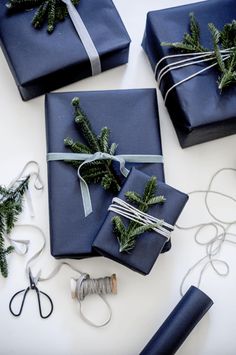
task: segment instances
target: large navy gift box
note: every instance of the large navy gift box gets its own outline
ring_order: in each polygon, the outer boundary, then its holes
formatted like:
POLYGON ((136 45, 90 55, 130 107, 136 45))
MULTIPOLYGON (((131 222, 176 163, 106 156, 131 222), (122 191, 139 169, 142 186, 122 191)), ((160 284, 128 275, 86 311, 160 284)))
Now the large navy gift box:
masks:
MULTIPOLYGON (((58 24, 52 34, 48 34, 45 25, 41 30, 37 30, 30 24, 35 10, 20 12, 9 15, 8 11, 5 5, 8 0, 2 0, 0 6, 0 43, 9 65, 23 100, 27 100, 89 76, 91 76, 91 67, 90 62, 83 46, 71 21, 69 16, 62 22, 58 24)), ((100 56, 103 71, 128 62, 130 40, 129 36, 113 3, 111 0, 80 0, 77 9, 91 37, 100 56)))
MULTIPOLYGON (((46 112, 47 142, 48 152, 71 152, 64 145, 63 139, 68 136, 84 141, 77 131, 74 121, 74 109, 71 105, 71 99, 77 95, 80 99, 81 107, 89 118, 95 132, 99 133, 101 128, 107 125, 111 130, 111 142, 118 143, 117 154, 148 154, 161 155, 162 153, 156 94, 155 89, 138 89, 134 90, 101 91, 47 94, 46 99, 46 112)), ((106 216, 108 207, 111 202, 113 196, 99 185, 89 185, 93 207, 93 213, 85 218, 84 213, 79 182, 76 169, 62 161, 50 161, 48 165, 49 198, 50 220, 51 252, 53 256, 60 258, 64 257, 79 258, 98 254, 92 250, 92 243, 106 216)), ((134 164, 137 168, 150 175, 156 175, 160 181, 164 181, 163 164, 134 164)), ((134 165, 126 164, 128 169, 134 165)))
MULTIPOLYGON (((116 261, 136 271, 146 275, 150 272, 159 254, 169 250, 171 245, 167 238, 155 232, 146 232, 137 238, 136 244, 133 250, 129 253, 119 253, 119 244, 116 237, 113 232, 112 218, 117 214, 113 212, 109 212, 107 217, 96 238, 93 244, 94 248, 103 255, 116 261)), ((156 195, 162 195, 167 199, 164 203, 153 206, 147 213, 172 225, 175 224, 188 199, 187 195, 173 188, 162 182, 158 182, 156 195)), ((146 185, 150 178, 148 175, 133 168, 118 196, 122 200, 126 201, 125 193, 129 191, 134 191, 142 195, 146 185)), ((127 226, 128 220, 122 217, 127 226)))
MULTIPOLYGON (((170 116, 176 130, 181 146, 186 147, 236 133, 236 85, 226 89, 221 93, 216 82, 218 78, 219 73, 217 69, 213 68, 193 78, 178 86, 169 93, 166 103, 170 116)), ((179 53, 170 47, 161 46, 161 42, 177 42, 182 41, 184 33, 189 31, 189 13, 193 12, 200 26, 201 42, 206 48, 212 48, 212 42, 210 33, 208 29, 208 23, 212 22, 221 30, 225 23, 233 22, 231 21, 236 18, 236 0, 209 0, 202 2, 156 11, 149 12, 147 16, 146 28, 142 45, 151 63, 153 70, 160 59, 167 55, 179 53)), ((161 90, 163 97, 168 89, 183 79, 209 65, 209 62, 174 70, 168 73, 161 82, 161 90)), ((173 59, 166 59, 160 66, 158 72, 165 64, 173 63, 173 59)))

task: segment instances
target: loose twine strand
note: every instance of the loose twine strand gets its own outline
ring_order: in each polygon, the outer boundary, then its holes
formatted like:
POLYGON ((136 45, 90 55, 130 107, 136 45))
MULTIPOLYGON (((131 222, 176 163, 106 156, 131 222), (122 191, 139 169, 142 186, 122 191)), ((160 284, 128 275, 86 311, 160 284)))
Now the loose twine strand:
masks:
MULTIPOLYGON (((96 279, 91 279, 89 275, 81 271, 68 262, 59 262, 47 276, 41 276, 42 272, 41 268, 33 279, 36 286, 38 282, 44 282, 53 279, 59 272, 63 266, 66 266, 80 275, 79 279, 71 279, 71 289, 72 297, 77 299, 79 304, 79 310, 81 318, 88 324, 94 327, 102 327, 106 325, 110 322, 112 315, 111 307, 104 296, 107 294, 116 293, 116 279, 115 275, 105 277, 96 279), (103 301, 107 307, 108 311, 108 318, 103 322, 99 324, 95 323, 86 317, 83 312, 81 302, 89 295, 98 295, 103 301)), ((41 235, 42 243, 38 249, 28 260, 25 267, 25 271, 27 280, 31 271, 32 264, 34 264, 43 253, 46 247, 46 236, 42 229, 36 225, 28 223, 23 224, 16 224, 14 228, 27 229, 34 229, 41 235)), ((36 166, 36 172, 34 171, 28 174, 31 178, 35 175, 34 188, 41 191, 44 187, 40 174, 40 169, 38 163, 35 161, 29 161, 17 176, 8 186, 8 188, 12 187, 24 178, 24 174, 29 166, 36 166)), ((30 240, 24 240, 14 239, 9 235, 5 235, 5 237, 12 246, 14 246, 15 252, 20 255, 26 255, 29 249, 30 240)), ((29 206, 31 218, 34 214, 31 196, 28 188, 28 197, 27 201, 29 206)))
POLYGON ((236 242, 229 237, 236 237, 236 233, 229 232, 232 226, 236 225, 236 219, 231 221, 227 221, 222 218, 217 216, 212 210, 209 203, 209 195, 217 195, 236 203, 236 199, 230 195, 212 189, 212 186, 217 176, 223 172, 229 171, 236 172, 236 169, 232 168, 223 168, 216 171, 210 180, 207 190, 195 190, 189 193, 189 195, 200 194, 204 194, 204 203, 207 211, 213 221, 206 223, 201 223, 187 227, 176 225, 176 228, 183 230, 196 230, 194 234, 194 239, 197 244, 205 247, 205 255, 190 267, 183 278, 180 287, 180 295, 184 296, 184 286, 188 278, 199 265, 202 265, 197 283, 197 287, 200 287, 201 282, 207 268, 210 266, 217 275, 221 277, 225 277, 229 275, 230 269, 228 262, 218 257, 218 256, 221 251, 224 244, 236 244, 236 242), (200 235, 204 232, 206 228, 211 228, 213 231, 213 237, 211 237, 205 242, 200 240, 200 235))

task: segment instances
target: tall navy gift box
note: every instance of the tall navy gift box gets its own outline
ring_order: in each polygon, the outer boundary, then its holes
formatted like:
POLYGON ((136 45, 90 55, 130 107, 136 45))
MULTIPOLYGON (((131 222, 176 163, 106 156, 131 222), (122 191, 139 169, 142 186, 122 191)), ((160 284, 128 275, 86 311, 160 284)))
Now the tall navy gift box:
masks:
POLYGON ((208 311, 213 304, 213 302, 206 294, 196 287, 192 286, 189 289, 164 322, 139 355, 174 355, 194 328, 208 311))
MULTIPOLYGON (((193 78, 178 86, 169 93, 166 103, 170 116, 177 133, 178 138, 182 147, 186 147, 236 133, 236 85, 226 89, 221 93, 216 82, 218 78, 219 73, 217 69, 213 68, 193 78)), ((160 59, 167 55, 180 53, 169 47, 161 46, 161 42, 178 42, 182 41, 184 33, 189 31, 189 13, 193 12, 200 26, 201 42, 206 48, 212 48, 212 42, 210 33, 208 29, 208 23, 212 22, 221 30, 225 23, 233 22, 231 21, 236 18, 236 0, 209 0, 201 2, 157 11, 149 12, 147 16, 146 28, 142 45, 150 61, 153 70, 160 59)), ((163 97, 168 89, 190 75, 209 65, 209 62, 201 64, 170 71, 163 79, 161 83, 161 90, 163 97)), ((160 66, 158 72, 167 64, 172 63, 177 59, 166 59, 160 66)))
MULTIPOLYGON (((45 25, 41 30, 37 30, 30 24, 35 10, 16 13, 9 15, 8 11, 5 5, 8 0, 2 0, 0 6, 0 43, 9 65, 23 100, 27 100, 84 78, 91 76, 91 66, 88 57, 69 16, 62 22, 57 24, 56 28, 52 34, 48 34, 45 25)), ((111 0, 80 0, 77 9, 93 41, 101 59, 102 71, 109 69, 122 64, 127 63, 129 50, 130 40, 129 36, 113 3, 111 0)))
MULTIPOLYGON (((87 115, 95 132, 99 133, 101 128, 105 126, 109 127, 111 131, 111 142, 118 143, 117 154, 148 154, 161 155, 162 153, 156 94, 155 89, 139 89, 135 90, 102 91, 47 94, 46 99, 46 111, 47 145, 48 152, 70 152, 69 148, 65 148, 63 140, 68 136, 84 141, 76 129, 74 121, 74 109, 71 105, 72 98, 76 96, 80 98, 81 107, 87 115)), ((51 251, 52 255, 58 258, 66 257, 79 258, 98 254, 92 250, 92 243, 106 216, 108 207, 111 202, 113 196, 99 185, 89 185, 94 212, 85 219, 79 182, 76 169, 62 161, 50 161, 48 165, 49 199, 50 219, 51 251)), ((137 168, 150 175, 156 175, 160 181, 164 181, 163 164, 136 164, 137 168)), ((132 164, 126 164, 126 168, 131 168, 132 164)))
MULTIPOLYGON (((119 244, 116 237, 113 232, 112 218, 117 214, 113 212, 109 212, 107 217, 98 234, 94 241, 93 246, 99 253, 120 263, 132 269, 145 275, 150 272, 159 254, 170 249, 170 241, 167 241, 167 238, 155 232, 147 232, 137 238, 136 244, 133 250, 129 253, 119 253, 119 244)), ((158 183, 156 195, 163 195, 166 199, 165 203, 153 206, 147 213, 172 225, 175 224, 188 199, 187 195, 175 189, 160 181, 158 183)), ((126 201, 125 197, 125 193, 129 191, 134 191, 142 195, 144 191, 145 186, 150 178, 148 175, 133 168, 123 187, 118 196, 122 200, 126 201)))

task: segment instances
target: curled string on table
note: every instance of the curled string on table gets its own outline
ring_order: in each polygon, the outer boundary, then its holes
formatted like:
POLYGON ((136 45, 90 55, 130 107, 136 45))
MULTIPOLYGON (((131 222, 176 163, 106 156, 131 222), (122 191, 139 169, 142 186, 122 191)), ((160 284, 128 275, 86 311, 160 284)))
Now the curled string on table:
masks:
MULTIPOLYGON (((71 292, 72 298, 77 299, 79 304, 79 310, 81 318, 89 325, 97 328, 105 326, 110 322, 112 315, 111 307, 105 297, 106 294, 117 294, 117 288, 116 275, 101 277, 103 278, 94 279, 90 278, 90 275, 81 271, 68 262, 63 262, 57 263, 55 267, 47 275, 43 276, 41 268, 33 277, 32 268, 33 265, 43 253, 46 247, 46 236, 41 228, 32 224, 21 224, 15 226, 19 228, 27 228, 34 229, 41 234, 42 244, 38 249, 28 260, 25 267, 26 277, 31 279, 36 290, 38 282, 44 282, 53 279, 59 272, 63 266, 66 266, 80 275, 79 279, 71 279, 71 292), (108 311, 108 318, 104 322, 97 324, 86 317, 82 310, 82 302, 86 296, 94 294, 98 295, 103 301, 107 307, 108 311)), ((51 306, 51 310, 47 316, 42 316, 40 301, 38 301, 39 303, 40 314, 42 318, 47 318, 51 315, 53 308, 53 304, 49 296, 38 290, 37 292, 45 295, 50 300, 51 306)), ((13 296, 10 302, 10 310, 12 314, 18 316, 12 312, 11 304, 15 297, 16 296, 25 290, 21 290, 13 296)), ((20 316, 24 303, 25 295, 21 307, 19 314, 20 316)), ((28 240, 23 240, 22 242, 29 245, 30 241, 28 240)))
POLYGON ((222 192, 211 189, 216 177, 223 172, 231 171, 236 173, 236 169, 232 168, 222 168, 213 175, 206 190, 196 190, 189 193, 189 195, 200 194, 204 194, 204 203, 208 213, 212 217, 213 221, 206 223, 201 223, 187 227, 176 225, 176 228, 183 230, 196 230, 194 234, 194 239, 197 244, 205 247, 205 255, 194 263, 192 267, 189 268, 182 280, 180 287, 180 293, 182 297, 184 293, 183 289, 187 279, 196 268, 202 265, 197 283, 197 287, 200 286, 203 276, 207 268, 211 267, 216 274, 223 277, 228 276, 230 269, 228 262, 218 257, 219 254, 224 244, 232 244, 236 245, 236 242, 229 237, 236 237, 236 233, 233 233, 229 230, 235 225, 236 227, 236 219, 229 221, 227 221, 217 216, 212 210, 210 206, 209 199, 209 195, 217 195, 236 203, 236 198, 222 192), (201 241, 200 236, 205 230, 211 228, 213 231, 213 235, 206 241, 201 241))
POLYGON ((27 162, 16 178, 12 180, 8 186, 8 188, 12 187, 14 184, 25 176, 29 175, 31 177, 35 176, 34 187, 37 190, 42 190, 44 187, 40 174, 40 169, 39 165, 36 161, 32 160, 28 162, 27 162), (28 173, 26 173, 28 168, 32 168, 35 167, 36 169, 36 171, 31 171, 28 173))

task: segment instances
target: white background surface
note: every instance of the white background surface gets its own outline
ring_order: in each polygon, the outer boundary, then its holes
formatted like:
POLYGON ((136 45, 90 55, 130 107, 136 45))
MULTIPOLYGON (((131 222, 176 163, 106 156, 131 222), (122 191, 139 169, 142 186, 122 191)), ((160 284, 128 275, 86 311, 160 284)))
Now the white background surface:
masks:
MULTIPOLYGON (((69 277, 77 275, 69 270, 63 269, 55 279, 39 286, 53 298, 55 310, 49 320, 42 320, 39 316, 36 301, 32 294, 27 300, 22 316, 16 319, 9 314, 8 306, 9 300, 13 293, 27 286, 24 270, 25 262, 41 243, 40 235, 35 230, 15 230, 14 236, 20 238, 30 238, 31 242, 29 254, 24 258, 13 253, 9 258, 9 276, 7 280, 0 278, 0 354, 5 355, 53 354, 64 355, 69 354, 94 355, 134 355, 140 352, 179 300, 179 285, 186 271, 196 260, 204 255, 204 248, 196 245, 193 239, 193 232, 174 231, 173 236, 173 246, 170 252, 159 257, 150 275, 146 277, 140 275, 114 262, 104 258, 96 258, 72 262, 79 268, 95 277, 116 273, 118 277, 118 296, 107 296, 114 313, 110 325, 100 329, 91 328, 80 319, 76 303, 70 298, 69 277)), ((0 53, 0 124, 1 138, 0 142, 1 184, 8 184, 28 160, 38 160, 45 185, 44 192, 32 192, 36 216, 31 222, 27 207, 20 221, 33 223, 43 228, 49 242, 49 226, 48 217, 45 126, 44 115, 44 96, 26 103, 22 102, 2 53, 0 53)), ((236 353, 235 331, 236 327, 236 269, 235 246, 225 246, 221 254, 230 263, 231 273, 227 278, 218 278, 209 268, 203 278, 202 289, 214 300, 215 304, 207 315, 194 330, 179 351, 179 355, 216 355, 221 354, 232 355, 236 353)), ((206 188, 212 174, 219 168, 235 166, 235 157, 236 135, 182 150, 180 147, 162 99, 158 94, 166 179, 167 183, 185 192, 206 188)), ((183 0, 114 0, 132 40, 129 64, 106 72, 95 78, 89 78, 62 89, 59 91, 141 88, 155 87, 155 83, 149 63, 140 45, 144 30, 147 11, 188 3, 183 0)), ((197 197, 193 203, 189 203, 181 217, 179 223, 186 225, 209 220, 203 205, 203 199, 197 197)), ((226 173, 219 178, 216 186, 236 196, 235 176, 226 173)), ((42 267, 44 275, 57 263, 50 255, 48 242, 47 251, 35 267, 35 271, 42 267)), ((219 213, 234 218, 236 209, 218 198, 216 205, 219 213)), ((87 312, 95 317, 104 314, 96 311, 100 304, 94 299, 87 302, 87 312)), ((204 108, 199 106, 199 116, 204 108)), ((197 280, 193 278, 188 285, 197 280)))

